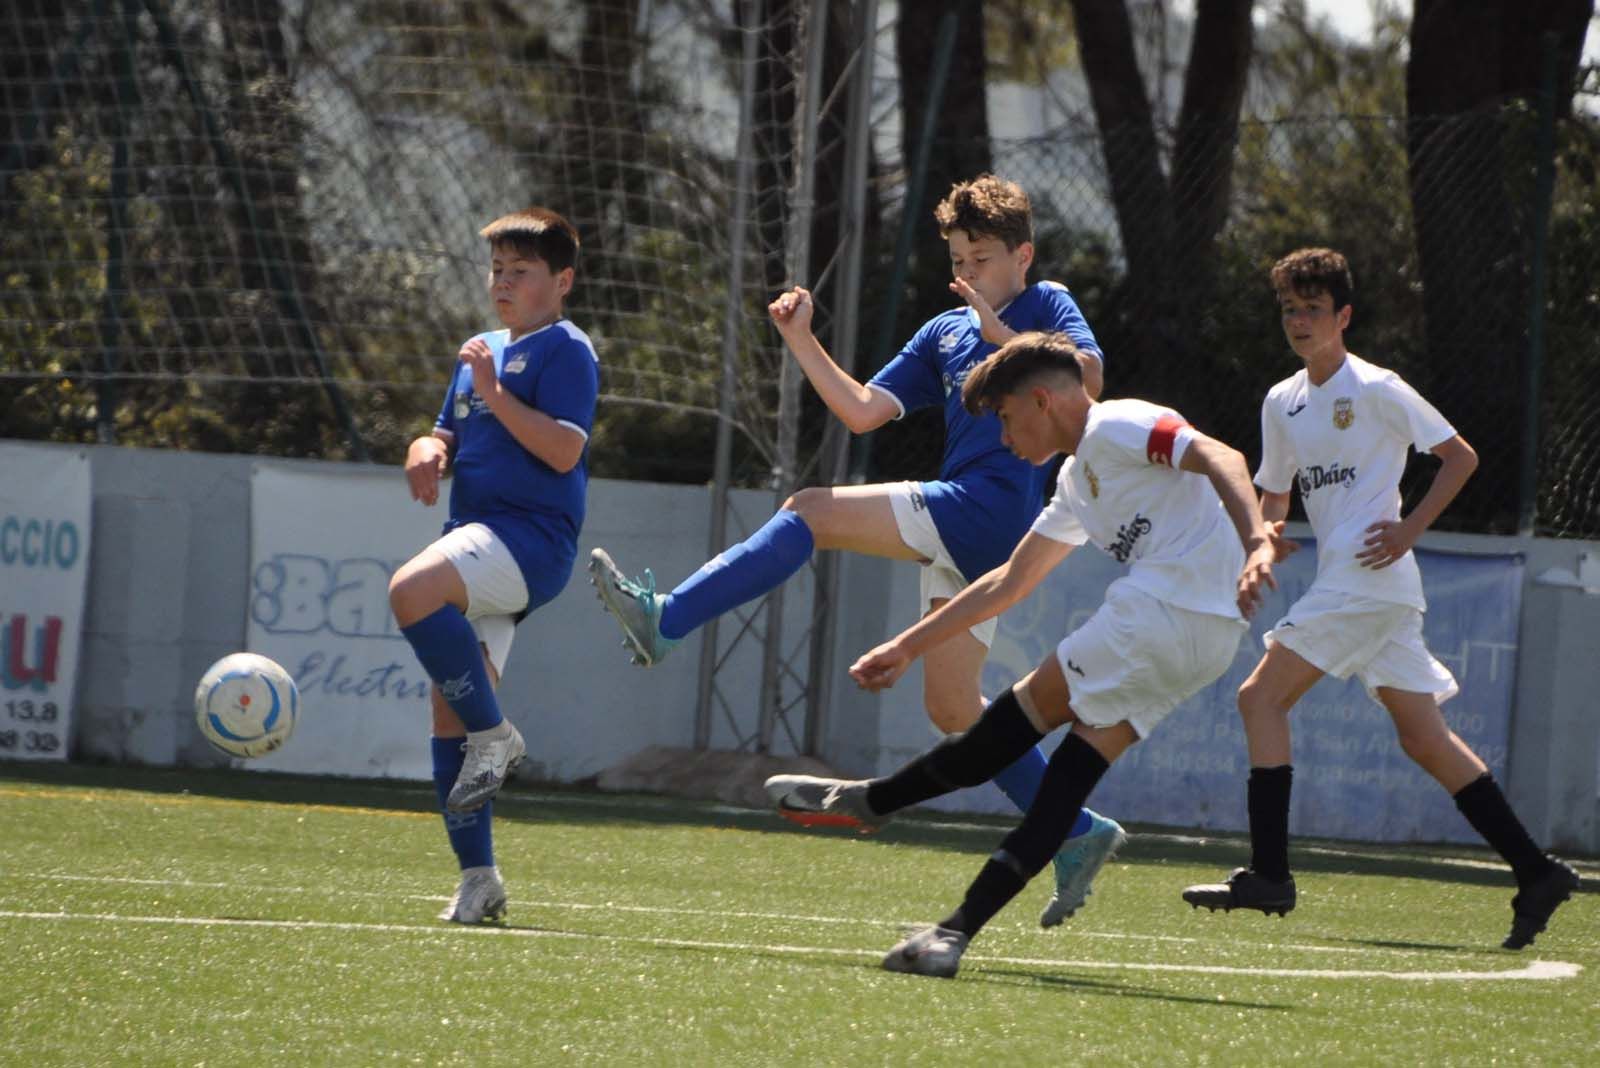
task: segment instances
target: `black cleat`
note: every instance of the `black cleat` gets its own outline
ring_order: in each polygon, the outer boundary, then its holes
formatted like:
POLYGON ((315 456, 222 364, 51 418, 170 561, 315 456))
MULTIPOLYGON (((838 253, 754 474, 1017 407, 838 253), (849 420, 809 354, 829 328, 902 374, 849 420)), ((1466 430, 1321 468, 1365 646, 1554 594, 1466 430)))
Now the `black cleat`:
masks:
POLYGON ((1196 909, 1203 906, 1213 911, 1220 908, 1225 911, 1241 908, 1258 910, 1266 914, 1276 914, 1281 918, 1294 908, 1296 903, 1296 889, 1292 876, 1281 882, 1265 879, 1250 869, 1238 868, 1231 873, 1226 883, 1197 885, 1186 888, 1182 894, 1184 900, 1196 909))
POLYGON ((1511 930, 1501 946, 1506 949, 1519 950, 1531 944, 1539 933, 1545 930, 1547 922, 1558 906, 1569 898, 1581 881, 1578 873, 1565 863, 1551 856, 1552 867, 1545 874, 1519 890, 1512 900, 1514 915, 1511 930))

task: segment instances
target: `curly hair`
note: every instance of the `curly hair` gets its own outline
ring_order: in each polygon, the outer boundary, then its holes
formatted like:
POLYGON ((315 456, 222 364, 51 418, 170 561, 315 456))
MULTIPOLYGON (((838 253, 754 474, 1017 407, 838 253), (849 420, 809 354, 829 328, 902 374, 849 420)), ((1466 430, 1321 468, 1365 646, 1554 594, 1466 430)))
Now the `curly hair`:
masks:
POLYGON ((941 235, 947 239, 954 231, 964 231, 972 238, 991 237, 1003 240, 1009 251, 1033 239, 1031 203, 1027 193, 1016 183, 987 173, 968 181, 955 184, 934 211, 941 235))

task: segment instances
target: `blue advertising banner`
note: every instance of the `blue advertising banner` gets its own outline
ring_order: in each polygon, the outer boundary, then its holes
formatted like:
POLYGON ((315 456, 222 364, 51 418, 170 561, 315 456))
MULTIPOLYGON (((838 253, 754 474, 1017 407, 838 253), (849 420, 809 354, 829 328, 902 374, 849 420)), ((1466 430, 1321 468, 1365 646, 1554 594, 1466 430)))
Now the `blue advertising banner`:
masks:
MULTIPOLYGON (((1390 842, 1478 840, 1443 789, 1400 750, 1389 716, 1357 680, 1322 679, 1291 712, 1295 774, 1291 819, 1292 834, 1390 842)), ((1090 802, 1095 809, 1120 820, 1219 830, 1246 830, 1246 781, 1250 767, 1234 695, 1263 652, 1262 636, 1309 586, 1315 571, 1315 542, 1301 538, 1302 548, 1276 571, 1280 587, 1258 614, 1228 674, 1185 704, 1111 768, 1090 802)), ((1514 691, 1518 625, 1524 562, 1520 555, 1467 555, 1420 550, 1418 554, 1428 606, 1423 633, 1430 649, 1455 675, 1462 692, 1442 706, 1448 723, 1500 778, 1504 777, 1514 691)), ((1087 547, 1072 554, 1032 596, 1004 617, 984 675, 985 693, 995 694, 1038 664, 1063 636, 1096 610, 1107 585, 1125 571, 1106 555, 1087 547)))

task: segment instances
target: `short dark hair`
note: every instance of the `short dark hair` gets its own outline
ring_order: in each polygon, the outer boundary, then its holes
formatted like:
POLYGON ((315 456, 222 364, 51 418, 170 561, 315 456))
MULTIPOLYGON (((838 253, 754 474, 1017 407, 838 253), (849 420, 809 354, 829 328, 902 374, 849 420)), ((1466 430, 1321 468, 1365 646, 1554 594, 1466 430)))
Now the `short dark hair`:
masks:
POLYGON ((547 208, 535 206, 500 217, 480 230, 480 236, 486 239, 492 248, 509 248, 524 257, 543 260, 553 274, 576 265, 580 241, 576 229, 561 215, 547 208))
POLYGON ((1082 371, 1077 346, 1066 333, 1033 331, 1019 334, 971 369, 962 386, 962 402, 967 411, 975 415, 997 408, 1002 399, 1032 385, 1037 380, 1054 375, 1066 375, 1081 385, 1082 371))
POLYGON ((1271 279, 1275 294, 1281 297, 1291 291, 1303 297, 1310 297, 1326 291, 1332 298, 1335 311, 1349 305, 1353 295, 1353 282, 1347 259, 1340 253, 1329 248, 1309 247, 1293 251, 1281 258, 1272 268, 1271 279))
POLYGON ((1033 239, 1031 203, 1027 193, 1016 183, 987 173, 969 181, 955 184, 934 211, 942 237, 947 239, 954 231, 965 231, 971 238, 990 237, 1001 239, 1010 251, 1033 239))

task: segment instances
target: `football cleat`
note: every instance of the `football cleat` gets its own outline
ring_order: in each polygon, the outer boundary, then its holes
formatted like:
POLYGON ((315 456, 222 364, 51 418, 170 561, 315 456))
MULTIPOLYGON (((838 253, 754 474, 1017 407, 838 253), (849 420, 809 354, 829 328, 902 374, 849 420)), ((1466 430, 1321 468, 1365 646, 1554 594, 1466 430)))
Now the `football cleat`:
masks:
POLYGON ((1127 834, 1118 823, 1086 809, 1092 821, 1092 827, 1083 834, 1068 840, 1053 860, 1056 879, 1056 892, 1041 914, 1039 921, 1044 928, 1058 925, 1085 905, 1086 898, 1092 891, 1092 882, 1104 865, 1127 840, 1127 834))
POLYGON ((1519 950, 1531 944, 1539 933, 1545 930, 1548 920, 1560 904, 1568 899, 1580 884, 1580 877, 1572 867, 1551 856, 1551 867, 1544 875, 1521 888, 1511 901, 1514 914, 1511 931, 1501 945, 1506 949, 1519 950))
POLYGON ((632 650, 632 664, 649 667, 658 664, 682 639, 670 639, 661 634, 659 627, 660 615, 666 596, 656 593, 654 575, 647 567, 641 580, 631 579, 624 575, 606 551, 598 547, 592 550, 589 564, 590 580, 606 610, 616 618, 624 633, 623 647, 632 650))
POLYGON ((458 888, 447 906, 438 915, 439 919, 466 925, 496 923, 503 920, 506 911, 507 895, 501 876, 495 867, 482 867, 464 870, 458 888))
POLYGON ((783 817, 806 827, 830 826, 855 828, 864 833, 875 831, 890 820, 889 816, 875 813, 866 802, 867 780, 841 780, 802 775, 776 775, 765 780, 765 789, 783 817))
POLYGON ((462 768, 446 800, 445 808, 453 812, 471 811, 480 807, 495 796, 511 773, 526 755, 525 743, 519 731, 507 721, 503 721, 509 731, 500 738, 481 739, 468 734, 462 768))
POLYGON ((1183 900, 1198 908, 1204 906, 1211 910, 1251 909, 1282 917, 1294 909, 1296 902, 1296 889, 1292 876, 1281 882, 1265 879, 1250 869, 1238 868, 1233 871, 1225 884, 1204 884, 1187 887, 1182 894, 1183 900))
POLYGON ((970 935, 933 924, 915 931, 891 949, 883 959, 882 966, 889 971, 947 978, 955 977, 962 956, 970 941, 970 935))

